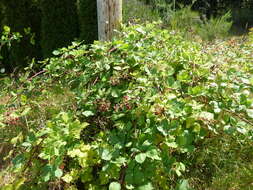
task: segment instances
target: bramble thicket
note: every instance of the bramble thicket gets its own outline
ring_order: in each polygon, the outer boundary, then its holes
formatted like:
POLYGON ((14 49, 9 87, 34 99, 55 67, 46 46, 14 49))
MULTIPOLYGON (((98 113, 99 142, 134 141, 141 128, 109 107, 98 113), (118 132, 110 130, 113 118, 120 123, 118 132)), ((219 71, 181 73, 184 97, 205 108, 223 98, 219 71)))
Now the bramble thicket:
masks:
MULTIPOLYGON (((252 149, 253 127, 253 30, 249 29, 248 34, 241 36, 228 36, 232 25, 230 12, 221 17, 211 18, 207 22, 201 21, 200 14, 188 7, 184 7, 174 12, 168 8, 166 14, 170 16, 155 22, 151 22, 159 18, 165 11, 144 2, 133 2, 125 6, 125 17, 130 23, 123 25, 111 42, 89 41, 97 35, 90 33, 83 37, 84 41, 74 41, 68 46, 57 49, 58 42, 54 43, 49 39, 52 25, 42 30, 42 40, 48 57, 41 61, 35 58, 19 71, 7 73, 3 66, 0 71, 0 189, 7 190, 126 190, 196 190, 237 189, 248 190, 252 189, 253 165, 253 153, 252 149), (137 4, 144 9, 135 14, 134 8, 137 4), (211 29, 216 26, 216 35, 211 29)), ((4 26, 0 44, 1 60, 5 60, 6 52, 12 51, 12 44, 27 47, 20 42, 25 38, 31 44, 35 38, 31 30, 27 29, 24 34, 13 31, 11 27, 4 26)), ((74 34, 85 30, 84 25, 78 30, 78 22, 71 20, 73 17, 63 20, 73 24, 73 36, 68 38, 66 33, 61 33, 60 26, 55 28, 61 34, 52 38, 66 35, 65 39, 69 43, 75 38, 74 34)), ((54 15, 46 11, 56 9, 43 0, 41 12, 44 18, 53 19, 54 15)), ((67 14, 76 14, 73 5, 67 14)), ((76 10, 86 9, 79 6, 76 10)), ((85 17, 85 13, 76 16, 85 17)), ((40 26, 46 26, 46 22, 40 26)), ((67 13, 62 9, 62 13, 67 13)))

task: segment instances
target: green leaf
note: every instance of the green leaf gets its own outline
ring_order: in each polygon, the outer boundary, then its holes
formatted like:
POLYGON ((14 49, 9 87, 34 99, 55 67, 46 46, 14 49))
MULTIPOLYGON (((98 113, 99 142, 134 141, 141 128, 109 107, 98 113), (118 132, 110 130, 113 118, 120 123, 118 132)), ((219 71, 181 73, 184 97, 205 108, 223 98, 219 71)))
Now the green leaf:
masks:
POLYGON ((114 70, 121 71, 123 69, 119 66, 115 66, 114 68, 113 66, 114 70))
POLYGON ((253 109, 247 109, 247 115, 251 118, 253 118, 253 109))
POLYGON ((181 180, 176 187, 176 190, 191 190, 190 186, 189 185, 188 180, 181 180))
POLYGON ((199 115, 199 117, 209 120, 213 120, 214 118, 214 114, 212 113, 203 111, 203 113, 202 111, 199 115))
POLYGON ((20 154, 14 158, 12 162, 14 166, 14 168, 18 168, 22 167, 22 166, 25 162, 25 158, 24 154, 20 154))
POLYGON ((24 142, 23 144, 22 142, 22 146, 26 147, 30 147, 32 145, 28 142, 24 142))
POLYGON ((109 189, 110 190, 121 190, 121 185, 117 182, 112 182, 111 184, 110 182, 109 189))
POLYGON ((140 163, 140 164, 144 162, 146 158, 146 154, 144 153, 140 153, 136 155, 135 158, 136 162, 140 163))
MULTIPOLYGON (((5 73, 5 68, 1 68, 0 71, 0 73, 3 73, 1 74, 5 73)), ((1 55, 0 58, 1 60, 1 55)))
POLYGON ((9 33, 10 31, 10 27, 5 25, 3 28, 5 32, 9 33))
POLYGON ((167 78, 167 83, 169 86, 173 86, 173 85, 175 82, 175 80, 173 76, 171 76, 167 78))
POLYGON ((151 149, 153 150, 150 150, 146 152, 146 156, 154 160, 161 160, 159 153, 156 149, 151 149))
POLYGON ((62 179, 64 181, 67 183, 70 183, 73 179, 73 177, 69 174, 67 174, 63 176, 62 179))
POLYGON ((103 149, 102 154, 102 156, 101 156, 103 160, 107 160, 107 161, 111 160, 112 156, 112 155, 109 151, 108 149, 103 149))
POLYGON ((189 71, 184 70, 182 71, 177 75, 177 79, 180 81, 186 81, 190 79, 189 71))
POLYGON ((60 178, 63 174, 62 170, 59 168, 57 168, 54 173, 55 177, 60 178))
POLYGON ((169 147, 173 148, 177 148, 178 146, 176 142, 166 142, 165 144, 169 147))
POLYGON ((119 93, 118 90, 114 89, 113 88, 111 93, 112 97, 116 98, 119 97, 119 93))
POLYGON ((67 123, 69 121, 69 117, 67 113, 62 113, 62 116, 61 116, 64 122, 67 123))
POLYGON ((50 180, 51 176, 51 175, 53 168, 51 165, 48 164, 46 165, 42 168, 42 178, 44 182, 46 182, 50 180))
POLYGON ((144 35, 145 34, 147 33, 142 29, 144 28, 138 27, 140 28, 136 28, 136 31, 144 35))
POLYGON ((253 85, 253 76, 250 80, 250 84, 253 85))
POLYGON ((168 76, 172 76, 175 72, 174 68, 170 66, 169 65, 166 69, 166 71, 168 76))
POLYGON ((87 117, 93 116, 95 114, 91 111, 85 111, 81 113, 83 114, 82 115, 86 116, 87 117))
POLYGON ((59 56, 60 52, 61 51, 55 50, 51 53, 53 53, 53 55, 57 56, 58 54, 59 56))
POLYGON ((154 189, 151 183, 148 183, 144 185, 138 187, 137 190, 153 190, 154 189))
POLYGON ((163 126, 159 126, 158 125, 157 130, 163 134, 165 136, 169 135, 168 134, 168 133, 166 129, 165 130, 163 126))
POLYGON ((21 179, 16 179, 18 180, 14 181, 13 185, 12 183, 13 187, 12 190, 20 190, 20 187, 25 183, 26 179, 24 178, 19 178, 21 179))

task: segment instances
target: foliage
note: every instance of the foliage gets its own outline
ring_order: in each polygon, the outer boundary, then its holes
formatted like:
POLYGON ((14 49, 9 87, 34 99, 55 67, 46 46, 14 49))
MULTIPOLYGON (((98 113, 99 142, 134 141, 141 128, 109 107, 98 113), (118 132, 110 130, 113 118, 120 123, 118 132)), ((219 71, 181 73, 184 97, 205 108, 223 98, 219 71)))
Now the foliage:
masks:
POLYGON ((226 37, 227 37, 232 25, 230 12, 228 12, 224 15, 220 17, 212 18, 208 20, 206 19, 201 19, 201 17, 199 13, 192 10, 192 5, 186 6, 181 6, 181 8, 175 11, 174 11, 172 6, 164 4, 163 7, 164 5, 163 19, 166 26, 167 24, 169 28, 175 31, 178 31, 184 34, 185 37, 189 39, 193 38, 193 40, 197 36, 201 37, 202 40, 208 40, 210 41, 216 39, 220 39, 226 37))
POLYGON ((7 67, 5 62, 6 60, 3 55, 2 56, 4 50, 2 49, 5 48, 10 49, 13 42, 14 41, 19 41, 22 37, 23 36, 19 34, 21 33, 16 32, 12 33, 9 26, 4 26, 0 41, 0 77, 1 75, 1 74, 5 73, 5 68, 9 68, 7 67))
MULTIPOLYGON (((205 150, 212 148, 204 144, 210 140, 216 140, 225 134, 232 138, 240 136, 252 143, 253 110, 252 55, 252 47, 242 44, 240 51, 233 49, 219 48, 219 52, 208 49, 194 42, 187 41, 179 35, 160 28, 160 23, 124 27, 119 37, 110 42, 95 42, 89 50, 77 42, 68 48, 64 48, 53 52, 56 57, 51 58, 44 71, 47 76, 31 77, 23 76, 15 89, 6 78, 2 91, 3 96, 8 96, 9 100, 0 107, 0 122, 1 130, 6 131, 14 126, 20 126, 21 131, 15 135, 5 139, 13 144, 16 148, 10 155, 14 156, 10 170, 16 178, 3 188, 26 189, 45 189, 58 187, 62 189, 135 189, 139 190, 168 189, 189 190, 192 183, 189 173, 199 164, 206 163, 205 150), (33 122, 33 118, 38 100, 43 100, 45 95, 51 93, 51 86, 55 86, 59 94, 64 94, 66 85, 75 99, 70 101, 72 105, 67 108, 48 109, 45 119, 33 122), (5 109, 13 105, 17 105, 16 110, 6 113, 5 109), (217 61, 218 55, 224 51, 229 53, 217 61), (201 152, 205 157, 197 161, 201 152), (20 123, 11 123, 16 117, 20 123)), ((232 40, 224 47, 232 46, 232 40)))
POLYGON ((249 34, 249 45, 251 45, 252 47, 253 41, 253 28, 251 28, 249 34))
POLYGON ((196 29, 198 36, 199 34, 202 38, 203 39, 207 40, 211 40, 219 38, 223 38, 227 36, 231 28, 232 24, 231 20, 230 22, 231 16, 230 12, 227 12, 226 14, 220 17, 214 18, 212 18, 206 22, 196 29))
POLYGON ((140 23, 144 23, 148 21, 150 22, 155 21, 157 21, 161 19, 159 14, 156 10, 152 10, 151 6, 147 5, 140 1, 136 0, 123 0, 123 22, 126 23, 136 23, 136 22, 140 23))
POLYGON ((48 0, 40 0, 40 6, 42 14, 41 19, 42 17, 41 30, 41 45, 44 57, 52 56, 52 51, 56 49, 67 45, 71 43, 78 35, 78 20, 77 15, 76 0, 56 0, 52 1, 48 0))
MULTIPOLYGON (((233 28, 237 33, 235 34, 242 34, 246 32, 249 28, 253 26, 253 17, 252 8, 240 8, 240 9, 237 7, 232 10, 232 15, 233 23, 233 28)), ((253 6, 253 1, 252 4, 253 6)))
POLYGON ((5 60, 5 67, 8 72, 12 72, 19 68, 25 67, 31 58, 35 57, 40 58, 41 54, 40 53, 40 49, 39 44, 34 44, 35 40, 37 41, 39 37, 40 27, 40 16, 38 8, 36 7, 37 3, 33 0, 22 0, 16 1, 10 0, 3 0, 2 3, 4 8, 3 9, 3 21, 1 24, 9 26, 13 32, 19 32, 23 36, 22 40, 18 43, 14 42, 12 45, 11 51, 5 51, 4 56, 9 58, 5 60))
POLYGON ((80 0, 79 3, 79 15, 80 33, 80 38, 82 41, 83 39, 86 44, 90 44, 94 42, 94 40, 97 40, 98 38, 98 33, 97 14, 97 8, 96 1, 92 0, 80 0))
POLYGON ((198 13, 191 10, 191 6, 181 7, 181 9, 174 11, 170 5, 166 10, 167 10, 164 16, 165 22, 168 23, 168 24, 172 30, 179 30, 186 33, 192 32, 194 29, 194 27, 199 26, 202 22, 198 13))

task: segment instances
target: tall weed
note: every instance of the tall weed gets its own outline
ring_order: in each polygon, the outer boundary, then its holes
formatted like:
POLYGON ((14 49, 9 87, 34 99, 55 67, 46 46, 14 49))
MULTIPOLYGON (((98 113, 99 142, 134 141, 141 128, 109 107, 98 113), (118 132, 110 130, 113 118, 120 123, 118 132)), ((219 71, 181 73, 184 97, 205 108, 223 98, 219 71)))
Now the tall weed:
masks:
POLYGON ((227 37, 232 25, 231 18, 231 13, 229 12, 222 16, 208 20, 202 15, 198 12, 192 10, 192 5, 186 6, 179 5, 180 9, 176 10, 174 9, 174 5, 172 4, 160 3, 160 11, 162 9, 162 19, 165 25, 167 25, 169 29, 183 33, 185 37, 190 38, 194 38, 197 36, 201 37, 201 39, 206 40, 213 40, 219 38, 227 37))
POLYGON ((150 5, 146 5, 144 2, 137 0, 123 0, 123 22, 126 23, 130 23, 128 22, 135 23, 143 23, 147 21, 156 21, 161 19, 159 14, 157 10, 153 10, 151 6, 150 5))
POLYGON ((230 28, 232 27, 231 14, 232 13, 228 12, 226 14, 220 17, 216 18, 212 18, 206 22, 205 22, 199 26, 196 26, 196 32, 202 39, 207 40, 212 40, 218 38, 222 38, 228 36, 230 28))

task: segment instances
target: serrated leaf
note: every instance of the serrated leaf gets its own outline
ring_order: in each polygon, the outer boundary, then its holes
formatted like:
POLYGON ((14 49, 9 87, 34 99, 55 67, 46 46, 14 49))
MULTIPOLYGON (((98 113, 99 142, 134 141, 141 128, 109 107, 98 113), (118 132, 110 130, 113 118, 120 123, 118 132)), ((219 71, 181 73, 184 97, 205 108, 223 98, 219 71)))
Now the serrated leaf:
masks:
POLYGON ((136 155, 135 158, 136 162, 140 163, 140 164, 144 162, 146 158, 146 154, 144 153, 140 153, 136 155))
POLYGON ((109 189, 110 190, 121 190, 121 185, 117 182, 112 182, 111 184, 110 182, 109 189))

